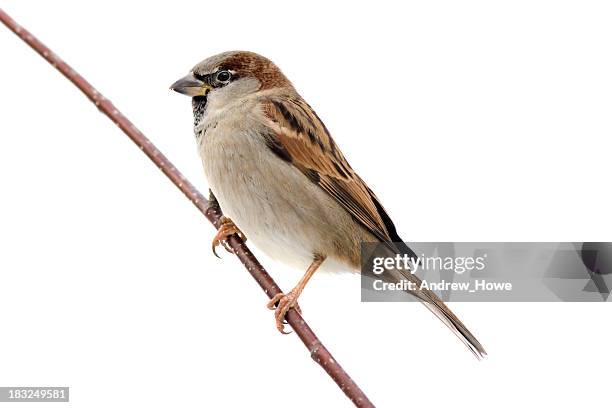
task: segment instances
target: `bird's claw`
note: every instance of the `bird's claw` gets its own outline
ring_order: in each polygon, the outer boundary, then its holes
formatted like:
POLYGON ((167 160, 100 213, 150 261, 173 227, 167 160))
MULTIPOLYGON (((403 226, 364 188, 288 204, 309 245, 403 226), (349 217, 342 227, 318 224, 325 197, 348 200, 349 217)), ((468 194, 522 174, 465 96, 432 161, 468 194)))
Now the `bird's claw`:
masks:
POLYGON ((297 302, 297 296, 292 289, 288 294, 280 293, 275 295, 267 304, 268 309, 275 310, 275 314, 276 326, 279 332, 283 334, 288 334, 292 332, 286 331, 284 329, 285 320, 285 316, 289 309, 294 308, 297 312, 301 314, 301 310, 297 302))
POLYGON ((243 242, 246 242, 246 237, 238 227, 234 224, 232 220, 224 216, 222 216, 219 222, 219 227, 217 233, 212 241, 212 252, 216 257, 220 258, 216 251, 216 247, 220 245, 224 247, 227 251, 233 254, 234 252, 227 242, 227 238, 233 234, 237 234, 241 238, 243 242))

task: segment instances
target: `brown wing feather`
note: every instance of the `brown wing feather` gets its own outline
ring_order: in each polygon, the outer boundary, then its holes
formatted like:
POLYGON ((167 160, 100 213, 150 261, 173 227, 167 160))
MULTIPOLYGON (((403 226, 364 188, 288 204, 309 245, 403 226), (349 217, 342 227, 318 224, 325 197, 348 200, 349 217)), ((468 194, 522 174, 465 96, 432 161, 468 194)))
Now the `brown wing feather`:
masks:
POLYGON ((271 130, 269 145, 282 159, 289 161, 320 187, 338 201, 351 215, 381 241, 388 242, 397 235, 390 219, 373 193, 353 170, 335 144, 325 126, 308 104, 301 99, 286 97, 263 101, 263 112, 270 121, 269 126, 271 130))

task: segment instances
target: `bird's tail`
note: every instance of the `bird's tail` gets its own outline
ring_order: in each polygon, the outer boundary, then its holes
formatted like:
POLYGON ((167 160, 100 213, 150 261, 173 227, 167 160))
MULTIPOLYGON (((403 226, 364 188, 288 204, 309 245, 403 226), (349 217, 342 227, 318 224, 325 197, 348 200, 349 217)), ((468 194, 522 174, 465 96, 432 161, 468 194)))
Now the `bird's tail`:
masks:
POLYGON ((418 289, 406 291, 416 297, 457 336, 478 359, 483 359, 487 354, 483 346, 461 321, 444 303, 434 292, 426 288, 421 289, 421 279, 407 270, 393 269, 391 274, 396 281, 405 280, 413 282, 412 286, 418 289))
MULTIPOLYGON (((386 280, 391 280, 397 282, 404 280, 412 282, 411 286, 417 290, 405 290, 409 293, 417 298, 457 336, 478 359, 483 359, 487 354, 483 346, 461 321, 444 303, 434 292, 426 288, 421 288, 421 279, 417 276, 408 270, 400 269, 392 269, 387 271, 386 280)), ((389 252, 407 254, 409 258, 418 263, 418 258, 408 246, 402 242, 393 244, 393 249, 391 246, 379 247, 377 252, 381 251, 389 256, 389 252)))

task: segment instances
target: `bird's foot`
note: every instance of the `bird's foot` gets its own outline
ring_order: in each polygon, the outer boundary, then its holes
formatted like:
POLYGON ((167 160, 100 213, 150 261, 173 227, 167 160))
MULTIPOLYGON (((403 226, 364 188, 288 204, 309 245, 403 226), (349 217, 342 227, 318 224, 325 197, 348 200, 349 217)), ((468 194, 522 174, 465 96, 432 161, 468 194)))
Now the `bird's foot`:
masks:
POLYGON ((300 295, 293 290, 288 293, 289 294, 280 293, 276 295, 268 302, 267 307, 271 310, 275 310, 275 314, 276 326, 279 331, 284 334, 288 334, 291 333, 284 330, 285 319, 285 315, 290 308, 294 308, 297 312, 301 314, 301 310, 297 302, 297 298, 300 295))
POLYGON ((217 246, 221 245, 229 252, 233 254, 233 251, 227 242, 227 238, 232 235, 236 234, 246 243, 246 237, 238 227, 234 224, 232 220, 227 217, 222 216, 219 222, 219 227, 217 233, 213 239, 212 244, 212 250, 215 256, 219 257, 216 251, 217 246))

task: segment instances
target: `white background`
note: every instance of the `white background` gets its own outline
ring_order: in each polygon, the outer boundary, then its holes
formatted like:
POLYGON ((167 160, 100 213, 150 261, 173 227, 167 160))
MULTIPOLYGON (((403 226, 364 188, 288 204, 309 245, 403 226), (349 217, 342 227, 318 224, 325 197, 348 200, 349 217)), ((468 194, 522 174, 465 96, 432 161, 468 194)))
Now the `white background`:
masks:
MULTIPOLYGON (((352 165, 380 196, 405 240, 418 241, 611 241, 609 176, 612 97, 612 13, 608 2, 561 1, 373 2, 368 3, 215 1, 167 2, 163 6, 125 1, 89 2, 3 1, 4 9, 46 43, 112 100, 203 192, 207 189, 193 139, 190 100, 167 89, 201 59, 228 49, 254 50, 274 60, 322 117, 352 165)), ((276 330, 264 295, 234 257, 225 253, 220 261, 209 252, 214 229, 129 140, 68 82, 4 28, 0 26, 0 385, 70 385, 72 407, 310 406, 347 407, 351 404, 314 362, 295 335, 281 336, 276 330)), ((456 406, 460 407, 587 406, 604 403, 610 363, 610 304, 451 304, 488 350, 489 358, 479 363, 428 310, 416 304, 362 304, 357 275, 315 275, 300 301, 306 318, 346 369, 379 407, 456 406)), ((261 258, 281 287, 290 289, 302 274, 261 258)))

